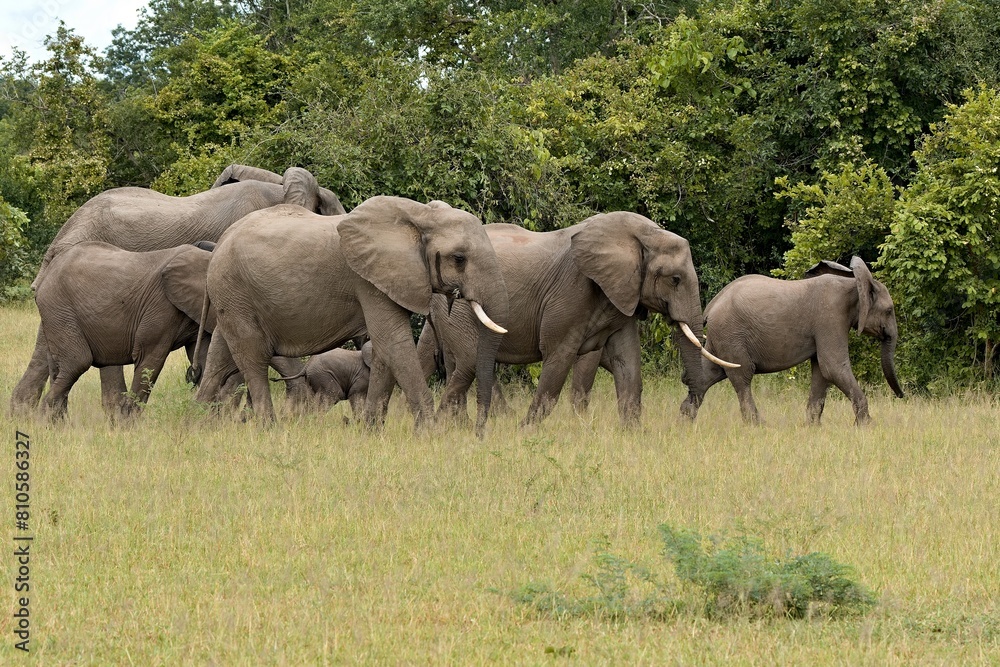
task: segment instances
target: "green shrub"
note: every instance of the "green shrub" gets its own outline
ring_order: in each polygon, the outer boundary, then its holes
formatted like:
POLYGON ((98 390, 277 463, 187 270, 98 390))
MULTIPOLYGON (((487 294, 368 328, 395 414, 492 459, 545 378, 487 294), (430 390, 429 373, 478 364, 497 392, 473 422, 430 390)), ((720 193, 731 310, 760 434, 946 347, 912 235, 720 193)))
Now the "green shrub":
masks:
POLYGON ((527 605, 538 614, 560 617, 596 617, 616 621, 635 619, 664 619, 676 613, 677 605, 649 570, 610 552, 607 537, 596 541, 593 562, 597 568, 596 574, 584 574, 580 577, 596 591, 593 595, 575 598, 556 591, 548 584, 533 582, 519 588, 511 595, 516 603, 527 605))
POLYGON ((863 586, 853 581, 853 570, 849 566, 838 563, 826 554, 816 552, 797 557, 777 558, 766 555, 759 541, 746 536, 740 536, 726 540, 715 538, 706 541, 696 532, 663 524, 659 528, 664 544, 664 556, 674 564, 678 577, 702 589, 706 597, 706 611, 711 616, 737 614, 772 615, 799 618, 821 613, 832 616, 863 611, 875 604, 875 596, 863 586))

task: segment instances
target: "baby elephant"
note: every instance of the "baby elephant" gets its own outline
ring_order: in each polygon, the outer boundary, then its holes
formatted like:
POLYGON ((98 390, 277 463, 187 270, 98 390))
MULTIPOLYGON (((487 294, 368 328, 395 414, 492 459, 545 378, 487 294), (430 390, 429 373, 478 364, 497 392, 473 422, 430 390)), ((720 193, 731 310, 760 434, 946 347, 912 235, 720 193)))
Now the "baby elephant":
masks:
POLYGON ((198 324, 190 314, 200 311, 203 293, 191 285, 197 283, 183 267, 171 272, 166 269, 187 254, 210 255, 207 251, 189 245, 149 252, 129 252, 102 242, 84 242, 71 247, 52 259, 44 280, 37 286, 35 298, 40 314, 49 356, 51 387, 45 398, 45 408, 51 418, 64 417, 68 403, 68 393, 80 376, 91 367, 106 368, 134 364, 135 368, 130 394, 123 396, 119 387, 102 373, 103 404, 107 412, 127 416, 146 401, 170 351, 183 347, 193 350, 198 334, 198 324))
MULTIPOLYGON (((345 399, 349 401, 354 418, 359 419, 363 411, 369 384, 370 368, 372 361, 372 346, 370 341, 362 346, 360 352, 339 348, 311 356, 300 373, 290 376, 278 378, 272 381, 286 381, 304 377, 309 389, 310 396, 306 400, 312 401, 320 410, 327 410, 337 403, 345 399)), ((304 406, 304 401, 298 401, 296 407, 304 406)))
POLYGON ((706 389, 728 376, 738 395, 744 421, 759 422, 759 415, 751 393, 751 382, 754 374, 777 372, 788 369, 806 360, 811 360, 811 389, 808 404, 809 421, 819 423, 823 411, 827 389, 832 383, 851 399, 857 423, 862 425, 870 420, 867 400, 852 371, 848 352, 849 332, 852 328, 881 341, 881 365, 888 384, 899 398, 903 396, 895 371, 893 359, 898 337, 893 301, 886 287, 874 278, 862 259, 853 256, 850 269, 834 262, 822 261, 806 272, 806 279, 788 281, 757 275, 745 276, 729 284, 713 298, 704 312, 707 329, 707 349, 716 355, 739 364, 739 368, 723 368, 711 363, 703 364, 705 385, 697 401, 699 405, 706 389))

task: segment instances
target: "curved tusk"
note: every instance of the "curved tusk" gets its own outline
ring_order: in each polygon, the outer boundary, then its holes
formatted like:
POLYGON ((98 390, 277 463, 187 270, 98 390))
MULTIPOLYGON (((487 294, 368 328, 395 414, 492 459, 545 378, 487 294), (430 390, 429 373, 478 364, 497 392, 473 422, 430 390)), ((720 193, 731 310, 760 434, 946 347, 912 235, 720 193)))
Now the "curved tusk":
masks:
POLYGON ((482 307, 478 302, 470 300, 471 307, 478 318, 484 326, 495 332, 502 334, 506 334, 507 330, 494 322, 489 318, 482 307))
POLYGON ((678 322, 679 326, 684 334, 700 351, 703 356, 718 365, 730 368, 737 368, 741 365, 725 361, 717 357, 706 350, 694 334, 688 325, 683 322, 678 322))

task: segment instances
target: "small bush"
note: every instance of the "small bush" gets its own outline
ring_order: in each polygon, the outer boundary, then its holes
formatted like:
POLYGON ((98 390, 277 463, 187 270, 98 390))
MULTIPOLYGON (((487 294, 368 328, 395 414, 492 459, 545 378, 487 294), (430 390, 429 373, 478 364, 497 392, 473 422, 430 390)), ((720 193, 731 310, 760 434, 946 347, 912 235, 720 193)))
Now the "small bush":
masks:
POLYGON ((527 605, 539 614, 560 617, 596 617, 616 621, 639 619, 664 619, 676 613, 677 605, 647 569, 609 552, 607 539, 603 538, 596 543, 593 561, 597 568, 597 574, 583 574, 580 578, 589 583, 596 591, 594 595, 577 598, 568 596, 552 589, 548 584, 533 582, 519 588, 512 595, 515 602, 527 605))
POLYGON ((674 528, 666 524, 659 527, 664 544, 664 556, 674 564, 678 577, 703 589, 707 598, 706 611, 713 616, 745 613, 799 618, 821 614, 832 616, 864 611, 875 603, 875 596, 863 586, 853 581, 853 570, 822 553, 813 553, 784 559, 767 556, 759 542, 744 535, 726 540, 715 538, 705 541, 697 532, 674 528))

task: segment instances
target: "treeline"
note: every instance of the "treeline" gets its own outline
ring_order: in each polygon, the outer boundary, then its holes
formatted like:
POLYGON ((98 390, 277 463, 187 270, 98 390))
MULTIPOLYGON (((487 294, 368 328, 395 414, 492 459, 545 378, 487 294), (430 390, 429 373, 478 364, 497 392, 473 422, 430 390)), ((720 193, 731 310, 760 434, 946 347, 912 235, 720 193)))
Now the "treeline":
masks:
MULTIPOLYGON (((690 240, 707 298, 735 277, 754 272, 796 277, 819 258, 847 261, 856 253, 872 264, 895 298, 902 330, 899 364, 901 377, 916 390, 991 383, 1000 323, 1000 18, 995 0, 580 0, 537 2, 501 0, 151 0, 135 30, 116 30, 112 46, 99 55, 66 26, 50 37, 48 60, 29 64, 21 57, 0 61, 0 278, 6 298, 23 297, 44 247, 76 207, 105 188, 134 184, 181 196, 205 189, 233 161, 281 171, 289 165, 306 166, 350 208, 376 193, 445 200, 491 222, 513 222, 539 231, 563 227, 598 211, 627 210, 641 213, 690 240)), ((653 322, 644 334, 661 339, 664 330, 653 322)))

